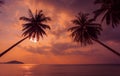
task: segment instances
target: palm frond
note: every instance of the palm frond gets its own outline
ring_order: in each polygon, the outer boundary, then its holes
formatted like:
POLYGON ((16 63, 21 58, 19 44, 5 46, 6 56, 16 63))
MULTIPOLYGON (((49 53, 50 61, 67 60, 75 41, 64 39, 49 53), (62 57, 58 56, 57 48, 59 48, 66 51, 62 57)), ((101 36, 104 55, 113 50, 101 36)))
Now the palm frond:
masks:
POLYGON ((33 14, 31 10, 32 9, 28 9, 28 11, 29 17, 34 18, 33 14))
POLYGON ((79 26, 75 26, 70 28, 67 30, 72 32, 73 30, 74 32, 74 30, 79 28, 79 26))
POLYGON ((37 40, 38 42, 40 37, 43 38, 45 34, 46 35, 47 35, 45 31, 46 29, 50 29, 50 26, 44 23, 50 20, 50 17, 45 16, 41 10, 40 11, 38 10, 37 9, 34 16, 32 12, 29 8, 29 17, 25 17, 25 16, 20 17, 20 20, 23 20, 27 22, 24 24, 23 25, 23 30, 22 28, 23 33, 22 36, 28 36, 30 38, 37 38, 37 40))
POLYGON ((81 43, 82 47, 84 44, 85 46, 93 43, 92 40, 94 39, 98 39, 98 35, 99 36, 101 31, 102 31, 101 25, 97 23, 93 23, 94 20, 88 18, 88 15, 90 14, 79 13, 78 16, 75 17, 77 18, 72 21, 74 25, 75 23, 76 26, 71 27, 67 30, 70 31, 71 31, 71 36, 73 39, 73 41, 80 43, 81 43))
POLYGON ((49 25, 44 24, 40 24, 40 28, 41 27, 44 29, 49 29, 50 30, 51 29, 49 25))
POLYGON ((43 22, 51 21, 51 18, 49 17, 42 17, 40 21, 43 22))
POLYGON ((100 8, 99 8, 95 11, 93 12, 95 16, 94 15, 95 20, 98 16, 103 15, 102 20, 101 18, 101 22, 105 21, 107 25, 111 25, 113 28, 119 25, 120 21, 120 0, 95 0, 96 5, 97 4, 100 4, 100 8))
POLYGON ((24 16, 19 18, 21 20, 22 20, 30 22, 31 20, 31 19, 24 16))

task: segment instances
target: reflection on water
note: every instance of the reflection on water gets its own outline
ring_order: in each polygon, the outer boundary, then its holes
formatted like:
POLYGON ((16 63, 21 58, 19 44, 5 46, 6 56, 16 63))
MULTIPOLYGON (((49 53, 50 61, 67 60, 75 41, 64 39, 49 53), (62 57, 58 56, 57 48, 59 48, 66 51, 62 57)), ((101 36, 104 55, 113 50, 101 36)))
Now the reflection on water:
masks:
POLYGON ((36 66, 35 65, 27 64, 26 64, 22 66, 23 70, 23 76, 33 76, 32 73, 32 68, 36 66))
POLYGON ((32 64, 33 65, 29 64, 15 65, 14 64, 12 65, 4 64, 0 64, 0 76, 120 76, 120 65, 34 65, 32 64))

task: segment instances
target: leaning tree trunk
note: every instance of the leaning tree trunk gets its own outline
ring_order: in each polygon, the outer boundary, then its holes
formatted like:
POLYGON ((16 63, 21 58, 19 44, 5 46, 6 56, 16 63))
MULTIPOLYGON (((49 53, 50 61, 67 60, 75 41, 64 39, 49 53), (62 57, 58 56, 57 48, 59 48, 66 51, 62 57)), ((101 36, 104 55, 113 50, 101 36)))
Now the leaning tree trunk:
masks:
POLYGON ((96 39, 93 39, 94 41, 100 44, 112 52, 119 56, 120 56, 120 53, 111 48, 100 41, 96 39))
POLYGON ((26 37, 22 39, 7 49, 0 54, 0 58, 1 57, 8 52, 13 48, 23 41, 29 37, 26 37))

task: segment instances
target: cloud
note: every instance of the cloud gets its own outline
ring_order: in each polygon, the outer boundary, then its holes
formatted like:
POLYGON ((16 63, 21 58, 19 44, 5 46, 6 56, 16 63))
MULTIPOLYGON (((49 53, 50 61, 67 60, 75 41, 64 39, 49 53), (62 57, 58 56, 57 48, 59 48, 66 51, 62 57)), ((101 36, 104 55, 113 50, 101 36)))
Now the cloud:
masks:
POLYGON ((111 26, 106 26, 106 27, 103 31, 101 37, 104 41, 113 41, 119 43, 120 41, 120 34, 119 36, 120 30, 118 29, 120 29, 119 25, 118 27, 113 29, 111 26))
POLYGON ((72 14, 74 11, 74 13, 80 11, 84 11, 85 12, 92 9, 89 8, 93 8, 93 0, 89 1, 91 0, 80 0, 82 1, 76 0, 34 0, 36 4, 38 4, 42 2, 43 4, 52 6, 56 8, 57 10, 58 8, 58 11, 66 10, 70 12, 71 10, 72 14), (89 5, 89 7, 87 6, 85 5, 89 5))
POLYGON ((51 54, 56 55, 61 55, 59 56, 64 55, 85 55, 83 56, 93 55, 93 54, 97 52, 95 51, 90 49, 92 48, 88 47, 87 49, 84 47, 79 46, 81 45, 77 45, 73 43, 52 43, 51 46, 35 46, 37 47, 31 46, 28 47, 20 46, 19 47, 24 49, 28 51, 33 53, 37 53, 43 55, 47 55, 51 54))
POLYGON ((45 50, 51 48, 49 47, 36 47, 38 48, 30 46, 28 47, 21 47, 28 51, 33 53, 37 53, 43 55, 45 55, 49 53, 45 50))

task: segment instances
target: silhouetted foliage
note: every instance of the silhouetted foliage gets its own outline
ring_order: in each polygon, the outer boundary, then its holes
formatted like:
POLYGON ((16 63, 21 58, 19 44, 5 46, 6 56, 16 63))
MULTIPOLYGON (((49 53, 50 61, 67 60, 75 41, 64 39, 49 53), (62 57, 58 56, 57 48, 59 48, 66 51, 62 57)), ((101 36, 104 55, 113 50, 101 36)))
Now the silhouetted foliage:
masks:
POLYGON ((37 11, 37 9, 35 14, 35 16, 29 8, 29 17, 24 17, 26 16, 20 17, 20 20, 26 21, 25 25, 24 23, 23 26, 23 31, 22 29, 23 33, 22 35, 25 37, 19 41, 4 51, 0 54, 0 58, 1 57, 13 48, 19 44, 23 41, 28 38, 37 38, 37 42, 38 41, 40 36, 41 37, 43 38, 43 35, 47 35, 45 31, 45 29, 50 29, 50 27, 46 24, 44 23, 51 20, 50 17, 46 17, 43 13, 42 10, 37 11))
POLYGON ((44 22, 50 21, 51 20, 50 17, 46 17, 43 13, 42 10, 38 11, 36 9, 36 13, 37 14, 33 15, 31 10, 29 8, 29 17, 24 17, 26 16, 20 17, 20 20, 23 20, 27 22, 24 24, 23 25, 23 31, 22 29, 23 33, 23 36, 28 36, 30 38, 37 38, 38 41, 41 35, 42 38, 44 34, 45 36, 46 34, 45 29, 50 29, 49 25, 45 24, 44 22))
POLYGON ((73 23, 73 24, 77 25, 68 29, 68 30, 72 32, 71 35, 72 36, 74 41, 76 42, 80 42, 82 46, 83 45, 92 44, 92 39, 98 39, 98 37, 100 34, 101 29, 102 31, 101 26, 101 25, 97 23, 92 22, 95 21, 88 18, 88 14, 79 13, 78 16, 75 17, 77 18, 72 21, 73 23))
POLYGON ((96 11, 92 12, 95 14, 95 18, 96 18, 101 15, 102 16, 103 14, 102 20, 101 18, 102 23, 105 19, 107 25, 112 25, 113 28, 117 26, 118 26, 118 25, 120 22, 120 0, 95 0, 94 4, 99 4, 100 5, 100 9, 99 7, 96 11))
POLYGON ((112 52, 119 56, 120 56, 120 53, 118 52, 117 52, 100 41, 98 40, 98 36, 99 36, 101 31, 102 31, 101 25, 97 23, 94 23, 94 19, 89 19, 88 16, 90 14, 79 13, 77 17, 76 15, 76 19, 75 19, 71 22, 76 25, 68 29, 68 31, 71 31, 71 35, 74 41, 80 43, 82 44, 80 45, 85 45, 85 46, 93 43, 93 41, 94 41, 100 44, 111 51, 112 52))

